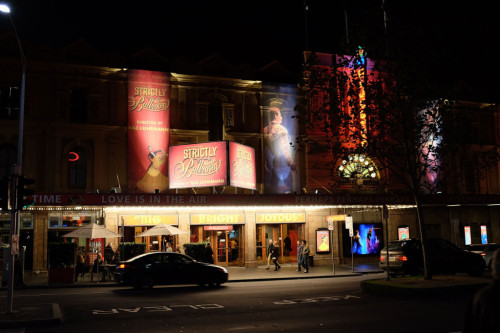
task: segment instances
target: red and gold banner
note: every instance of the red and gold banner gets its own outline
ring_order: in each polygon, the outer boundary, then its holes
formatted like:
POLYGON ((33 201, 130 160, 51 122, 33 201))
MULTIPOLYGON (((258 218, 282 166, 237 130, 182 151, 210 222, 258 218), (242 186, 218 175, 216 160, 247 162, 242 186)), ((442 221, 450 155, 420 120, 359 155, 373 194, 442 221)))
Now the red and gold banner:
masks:
POLYGON ((238 187, 256 190, 255 154, 255 149, 251 147, 246 146, 233 142, 229 142, 229 152, 230 174, 230 185, 234 187, 238 187))
POLYGON ((169 180, 171 189, 204 187, 217 186, 223 186, 227 185, 227 144, 224 140, 220 142, 212 142, 196 144, 173 146, 169 147, 169 180))
POLYGON ((158 189, 161 193, 168 189, 167 169, 169 137, 169 116, 170 96, 169 73, 140 70, 130 70, 128 93, 128 185, 130 191, 138 192, 151 193, 158 189))

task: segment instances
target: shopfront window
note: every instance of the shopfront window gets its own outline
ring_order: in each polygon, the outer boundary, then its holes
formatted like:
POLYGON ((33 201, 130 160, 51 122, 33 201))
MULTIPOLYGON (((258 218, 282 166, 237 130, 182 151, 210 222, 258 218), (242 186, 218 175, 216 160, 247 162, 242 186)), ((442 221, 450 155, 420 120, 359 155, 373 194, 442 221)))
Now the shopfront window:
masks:
MULTIPOLYGON (((33 217, 31 213, 21 213, 20 218, 20 225, 19 242, 20 250, 23 255, 24 259, 24 269, 31 270, 33 266, 33 217)), ((2 214, 0 217, 0 248, 10 247, 10 218, 11 218, 9 214, 2 214)))
POLYGON ((267 263, 267 253, 270 240, 271 242, 278 241, 280 248, 280 259, 282 263, 297 261, 297 241, 303 239, 303 223, 284 223, 282 224, 258 224, 256 228, 256 255, 257 259, 260 264, 267 263))
POLYGON ((192 226, 190 239, 192 243, 203 242, 210 242, 214 253, 213 258, 215 263, 222 265, 235 266, 242 266, 244 263, 244 248, 243 225, 211 225, 209 226, 192 226))

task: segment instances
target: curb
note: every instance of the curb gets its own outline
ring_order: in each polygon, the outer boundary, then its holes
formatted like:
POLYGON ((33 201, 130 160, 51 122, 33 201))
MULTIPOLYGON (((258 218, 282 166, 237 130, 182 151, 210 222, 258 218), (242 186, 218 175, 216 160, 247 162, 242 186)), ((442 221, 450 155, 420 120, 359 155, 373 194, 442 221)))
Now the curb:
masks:
POLYGON ((45 325, 59 325, 62 321, 60 308, 58 304, 54 303, 45 303, 41 304, 23 305, 16 308, 12 314, 5 314, 5 320, 0 320, 0 328, 8 328, 29 327, 45 325), (47 314, 46 316, 40 315, 36 318, 26 318, 27 313, 38 313, 43 312, 47 314))
POLYGON ((377 294, 380 295, 402 297, 423 297, 436 296, 451 295, 459 293, 473 293, 488 285, 490 282, 473 283, 467 284, 462 284, 454 286, 426 287, 411 287, 399 285, 390 285, 379 283, 386 280, 369 280, 361 281, 360 286, 363 293, 377 294))
MULTIPOLYGON (((377 274, 383 271, 364 271, 362 272, 354 272, 334 274, 330 273, 328 274, 316 275, 312 274, 308 275, 286 276, 261 277, 249 278, 244 277, 232 279, 230 279, 225 283, 242 282, 255 282, 262 281, 285 280, 305 279, 322 278, 336 278, 354 276, 359 276, 367 274, 377 274)), ((81 284, 50 284, 28 285, 13 289, 16 290, 50 289, 65 288, 85 288, 92 287, 92 288, 120 286, 119 282, 109 282, 81 284)), ((0 290, 5 290, 5 288, 0 288, 0 290)))

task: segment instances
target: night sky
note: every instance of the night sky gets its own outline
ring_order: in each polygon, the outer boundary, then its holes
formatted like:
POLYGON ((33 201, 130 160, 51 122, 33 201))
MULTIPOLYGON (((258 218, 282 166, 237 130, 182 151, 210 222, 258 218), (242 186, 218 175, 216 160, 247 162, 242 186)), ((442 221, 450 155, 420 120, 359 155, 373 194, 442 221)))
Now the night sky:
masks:
MULTIPOLYGON (((85 1, 69 0, 19 0, 10 2, 13 18, 21 38, 25 41, 34 45, 46 44, 60 48, 83 37, 93 47, 105 52, 116 51, 126 54, 130 54, 150 45, 170 59, 185 57, 192 61, 198 61, 216 52, 234 65, 248 64, 258 69, 275 59, 293 70, 297 70, 301 62, 301 52, 306 49, 328 53, 341 53, 345 51, 346 37, 345 9, 347 11, 350 48, 365 41, 385 47, 381 0, 308 0, 307 27, 307 39, 304 0, 258 0, 252 1, 232 0, 187 0, 179 1, 161 0, 123 1, 89 0, 85 1)), ((423 62, 440 69, 440 75, 454 81, 463 80, 473 86, 498 87, 498 38, 497 11, 493 9, 494 2, 481 0, 470 2, 428 0, 414 1, 386 0, 389 33, 396 43, 421 56, 423 62)), ((7 18, 0 19, 0 36, 12 29, 7 18)))

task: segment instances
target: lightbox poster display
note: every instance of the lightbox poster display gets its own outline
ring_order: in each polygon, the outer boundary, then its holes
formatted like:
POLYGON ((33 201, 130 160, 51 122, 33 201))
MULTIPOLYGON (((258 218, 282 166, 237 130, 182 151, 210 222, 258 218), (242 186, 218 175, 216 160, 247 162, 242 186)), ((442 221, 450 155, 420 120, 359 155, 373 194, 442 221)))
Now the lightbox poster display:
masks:
POLYGON ((356 255, 360 255, 379 254, 382 247, 384 243, 383 240, 383 227, 381 223, 363 223, 361 224, 354 224, 354 232, 352 245, 352 249, 349 249, 351 243, 349 239, 348 230, 343 233, 344 253, 349 255, 352 253, 356 255))
POLYGON ((316 230, 316 253, 329 253, 330 251, 330 243, 329 230, 316 230))
POLYGON ((230 177, 230 186, 256 190, 256 181, 255 158, 255 149, 235 142, 229 142, 229 155, 230 177))
POLYGON ((481 243, 484 244, 488 244, 487 230, 487 226, 486 225, 482 225, 480 226, 481 234, 481 243))
POLYGON ((471 231, 470 226, 464 226, 464 233, 465 241, 465 245, 470 245, 471 243, 471 231))
POLYGON ((168 190, 167 165, 168 159, 169 131, 170 127, 169 120, 170 93, 169 74, 167 73, 142 70, 130 70, 128 81, 128 179, 129 189, 134 192, 152 193, 156 190, 163 191, 168 190))
POLYGON ((409 227, 398 227, 398 240, 404 240, 409 238, 409 227))
POLYGON ((169 147, 169 183, 171 189, 222 186, 228 185, 227 168, 227 141, 220 141, 218 142, 210 142, 197 144, 181 145, 169 147))

